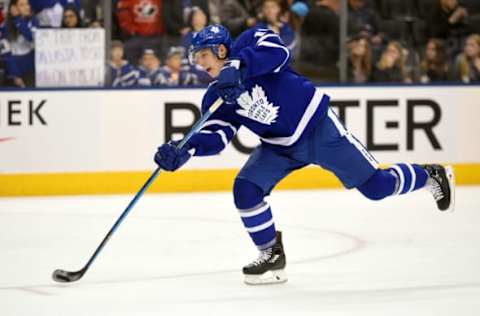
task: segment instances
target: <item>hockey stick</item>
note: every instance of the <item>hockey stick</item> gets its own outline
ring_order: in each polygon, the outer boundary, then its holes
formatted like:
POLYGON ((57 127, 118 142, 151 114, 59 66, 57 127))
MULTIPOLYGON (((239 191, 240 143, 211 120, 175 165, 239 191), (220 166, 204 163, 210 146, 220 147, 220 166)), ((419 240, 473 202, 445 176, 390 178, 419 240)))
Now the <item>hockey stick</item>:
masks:
MULTIPOLYGON (((117 229, 118 227, 128 214, 136 203, 143 195, 153 182, 158 176, 161 170, 159 166, 153 173, 128 205, 109 231, 88 261, 86 265, 80 270, 76 271, 68 271, 60 269, 55 270, 52 276, 54 281, 67 283, 76 281, 83 277, 86 272, 117 229)), ((215 111, 220 107, 223 101, 219 97, 210 107, 207 111, 194 125, 190 131, 177 146, 177 148, 182 148, 185 144, 194 134, 200 130, 202 126, 215 111)))

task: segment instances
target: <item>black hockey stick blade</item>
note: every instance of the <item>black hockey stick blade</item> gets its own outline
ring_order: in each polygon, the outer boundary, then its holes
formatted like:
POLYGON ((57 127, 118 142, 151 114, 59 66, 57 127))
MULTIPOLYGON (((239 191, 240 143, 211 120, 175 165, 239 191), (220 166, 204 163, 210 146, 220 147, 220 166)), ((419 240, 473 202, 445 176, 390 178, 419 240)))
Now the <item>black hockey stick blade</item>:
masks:
POLYGON ((86 270, 84 269, 78 271, 72 272, 60 269, 57 269, 53 272, 52 277, 54 281, 64 283, 68 283, 76 281, 80 279, 84 274, 86 270))

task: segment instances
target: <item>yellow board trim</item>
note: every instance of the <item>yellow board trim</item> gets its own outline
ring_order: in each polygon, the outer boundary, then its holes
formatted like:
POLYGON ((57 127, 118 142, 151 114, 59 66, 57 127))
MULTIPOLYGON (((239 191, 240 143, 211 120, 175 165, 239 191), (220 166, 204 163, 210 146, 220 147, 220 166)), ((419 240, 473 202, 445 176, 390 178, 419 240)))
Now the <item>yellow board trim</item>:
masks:
MULTIPOLYGON (((148 178, 152 172, 93 172, 91 173, 55 173, 33 174, 0 174, 0 196, 64 195, 114 194, 123 193, 136 193, 148 178)), ((225 170, 181 170, 174 173, 168 172, 162 172, 158 179, 150 186, 149 192, 190 192, 213 191, 228 191, 232 189, 234 178, 239 170, 233 169, 225 170)), ((314 167, 309 167, 294 172, 278 184, 277 189, 308 189, 331 188, 342 188, 341 184, 333 174, 320 168, 314 167)), ((480 163, 478 164, 454 164, 457 184, 462 185, 480 185, 480 163)))

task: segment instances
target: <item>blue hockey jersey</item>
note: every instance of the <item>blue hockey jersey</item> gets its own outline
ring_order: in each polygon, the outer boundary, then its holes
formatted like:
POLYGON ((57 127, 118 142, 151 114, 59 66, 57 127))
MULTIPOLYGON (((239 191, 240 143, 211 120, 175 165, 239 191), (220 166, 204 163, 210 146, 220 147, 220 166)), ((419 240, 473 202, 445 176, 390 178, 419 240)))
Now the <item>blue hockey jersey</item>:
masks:
POLYGON ((29 2, 31 6, 31 7, 35 13, 39 13, 40 12, 44 9, 53 7, 57 2, 60 2, 57 0, 30 0, 29 2))
MULTIPOLYGON (((287 23, 282 23, 279 31, 279 35, 283 42, 289 49, 291 53, 293 53, 296 47, 296 36, 295 32, 291 26, 287 23)), ((259 21, 261 22, 257 22, 257 24, 253 27, 260 29, 271 29, 268 23, 264 21, 259 21)))
POLYGON ((119 88, 128 87, 146 86, 150 86, 150 81, 146 73, 142 70, 135 67, 129 63, 125 60, 122 65, 118 67, 112 63, 110 63, 111 78, 111 86, 119 88))
POLYGON ((191 86, 201 85, 201 79, 198 74, 193 71, 191 66, 187 65, 181 68, 179 72, 178 77, 174 78, 172 72, 168 66, 164 66, 160 68, 161 69, 156 74, 154 82, 153 80, 154 85, 166 87, 191 86))
POLYGON ((15 27, 18 31, 18 36, 14 39, 10 39, 9 28, 4 24, 0 29, 2 44, 1 56, 4 60, 6 65, 7 75, 10 77, 20 77, 27 73, 34 72, 34 39, 33 35, 35 30, 38 26, 38 20, 34 17, 28 18, 17 16, 13 19, 15 27))
POLYGON ((30 0, 29 2, 32 8, 35 13, 38 13, 45 9, 52 8, 56 3, 60 3, 64 8, 69 5, 73 5, 79 12, 82 8, 81 5, 80 0, 30 0))
MULTIPOLYGON (((195 149, 195 156, 214 155, 224 149, 240 127, 244 126, 260 137, 262 143, 280 148, 288 148, 310 133, 318 122, 326 115, 330 98, 318 90, 311 81, 293 71, 288 65, 291 57, 288 48, 284 45, 279 36, 270 30, 264 29, 249 29, 240 35, 233 45, 230 58, 238 58, 246 69, 244 73, 244 84, 246 91, 237 100, 236 104, 223 104, 204 125, 200 132, 194 135, 189 142, 195 149)), ((202 112, 206 112, 209 107, 218 97, 213 82, 206 91, 202 103, 202 112)))

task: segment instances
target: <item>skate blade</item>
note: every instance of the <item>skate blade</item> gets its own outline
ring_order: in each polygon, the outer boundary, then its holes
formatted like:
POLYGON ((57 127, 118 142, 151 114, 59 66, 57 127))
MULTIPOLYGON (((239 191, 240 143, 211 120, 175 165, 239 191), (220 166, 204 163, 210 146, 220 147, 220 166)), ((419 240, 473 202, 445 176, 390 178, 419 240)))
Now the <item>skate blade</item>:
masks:
POLYGON ((449 207, 444 211, 447 212, 453 212, 455 208, 455 185, 456 187, 455 179, 455 175, 454 170, 452 166, 449 165, 445 167, 446 175, 449 183, 450 189, 450 203, 449 207))
POLYGON ((276 284, 283 283, 287 282, 288 279, 285 271, 283 270, 270 270, 272 271, 268 271, 261 275, 245 275, 244 282, 249 285, 259 285, 276 284))

